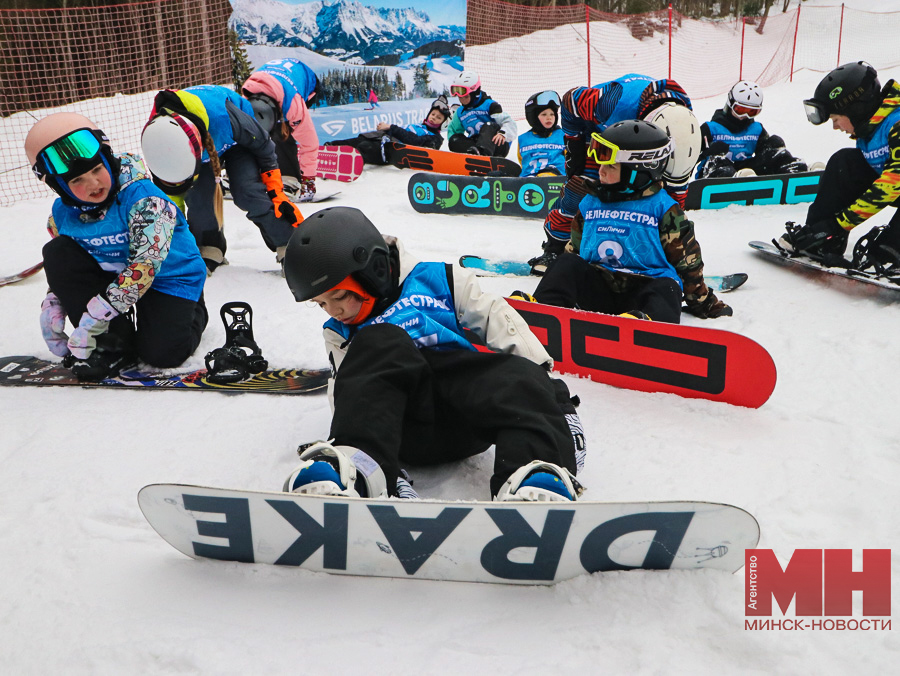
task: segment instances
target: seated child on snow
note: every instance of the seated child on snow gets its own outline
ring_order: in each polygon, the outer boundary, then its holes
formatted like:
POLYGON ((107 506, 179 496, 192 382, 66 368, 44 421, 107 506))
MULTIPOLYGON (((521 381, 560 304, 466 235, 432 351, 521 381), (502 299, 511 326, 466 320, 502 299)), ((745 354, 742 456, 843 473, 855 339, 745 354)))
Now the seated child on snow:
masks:
POLYGON ((783 139, 779 136, 770 136, 756 118, 762 110, 763 94, 757 82, 741 81, 732 87, 728 94, 725 106, 714 114, 711 120, 701 126, 702 148, 696 178, 730 177, 739 172, 743 175, 767 175, 804 172, 808 170, 807 164, 787 152, 783 139))
POLYGON ((363 133, 354 138, 327 142, 325 146, 335 146, 342 145, 355 147, 360 153, 366 163, 384 165, 389 163, 392 149, 390 143, 395 142, 407 145, 439 149, 444 141, 441 131, 451 113, 446 96, 442 95, 433 101, 425 119, 420 123, 412 124, 402 127, 384 122, 377 124, 376 131, 363 133))
POLYGON ((695 237, 693 225, 675 201, 664 189, 663 173, 674 144, 664 130, 652 123, 640 120, 625 120, 593 134, 588 154, 599 167, 597 182, 582 176, 584 195, 572 223, 571 239, 566 251, 551 263, 533 295, 539 303, 613 314, 621 314, 679 324, 683 299, 689 312, 701 318, 712 318, 731 315, 732 309, 716 297, 704 282, 701 249, 695 237))
POLYGON ((564 382, 548 375, 553 361, 522 319, 502 297, 482 292, 472 272, 441 262, 420 262, 407 253, 398 239, 382 235, 361 211, 346 206, 321 210, 302 223, 288 245, 284 269, 287 283, 297 301, 314 300, 331 318, 324 324, 324 336, 334 374, 329 386, 333 415, 328 442, 316 442, 301 454, 302 461, 285 483, 284 491, 370 497, 417 497, 401 474, 401 464, 434 464, 463 459, 497 446, 489 493, 499 500, 575 500, 582 490, 573 473, 583 461, 584 447, 580 422, 564 382), (469 340, 472 333, 493 352, 478 351, 469 340))
POLYGON ((448 147, 451 152, 500 157, 506 157, 510 149, 510 139, 516 138, 516 123, 508 113, 504 112, 501 106, 482 90, 479 76, 472 71, 461 71, 450 88, 450 93, 458 98, 461 105, 455 110, 448 128, 448 147))
POLYGON ((565 141, 563 132, 558 124, 560 103, 559 95, 554 91, 544 91, 530 96, 525 105, 525 114, 530 130, 518 136, 518 152, 519 162, 522 168, 521 176, 525 177, 543 175, 565 176, 565 141))

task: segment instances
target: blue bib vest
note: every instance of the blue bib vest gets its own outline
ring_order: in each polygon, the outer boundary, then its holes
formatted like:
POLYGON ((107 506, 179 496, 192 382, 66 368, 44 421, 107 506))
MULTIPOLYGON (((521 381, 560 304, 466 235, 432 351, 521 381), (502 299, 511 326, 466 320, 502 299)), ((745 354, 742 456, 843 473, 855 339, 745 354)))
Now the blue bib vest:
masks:
POLYGON ((888 142, 888 136, 891 129, 900 119, 900 108, 896 108, 884 119, 866 139, 857 139, 856 146, 863 154, 869 165, 880 175, 883 170, 890 153, 888 142))
POLYGON ((489 112, 490 106, 495 102, 486 95, 478 105, 471 108, 461 107, 457 110, 459 120, 465 131, 465 135, 470 138, 478 134, 483 126, 492 120, 489 112))
POLYGON ((636 200, 620 202, 604 202, 589 194, 582 199, 579 208, 584 220, 580 254, 588 262, 602 265, 609 270, 627 272, 658 278, 672 278, 682 287, 682 281, 674 268, 665 257, 659 234, 659 224, 664 214, 676 203, 665 191, 661 190, 653 195, 636 200))
POLYGON ((316 83, 316 76, 313 70, 301 62, 295 59, 279 59, 264 64, 258 71, 266 73, 274 77, 282 87, 284 94, 282 102, 282 115, 286 117, 294 96, 299 95, 305 102, 315 89, 316 83))
POLYGON ((425 125, 421 123, 413 123, 405 126, 404 129, 411 132, 418 136, 423 136, 427 134, 435 134, 434 130, 430 129, 425 125))
MULTIPOLYGON (((726 157, 734 161, 746 160, 754 155, 759 138, 763 130, 762 125, 758 122, 754 121, 744 130, 740 132, 733 132, 717 122, 709 121, 707 125, 711 134, 710 142, 722 141, 730 147, 726 157)), ((697 167, 696 177, 700 177, 703 167, 706 163, 706 157, 697 167)))
POLYGON ((595 123, 598 131, 602 131, 616 123, 624 120, 637 119, 641 95, 647 87, 655 81, 652 77, 638 74, 628 74, 608 82, 596 85, 593 87, 602 90, 606 85, 615 82, 622 86, 622 94, 611 115, 601 123, 595 123))
POLYGON ((564 134, 561 129, 557 129, 547 137, 541 137, 530 131, 521 134, 518 139, 519 153, 521 157, 522 167, 521 176, 534 176, 549 167, 557 168, 561 175, 565 175, 565 152, 564 134))
MULTIPOLYGON (((212 85, 201 85, 188 88, 184 90, 198 97, 206 110, 209 120, 209 132, 219 156, 236 144, 233 134, 230 117, 225 106, 226 101, 231 101, 235 106, 255 119, 252 107, 250 102, 231 90, 224 87, 212 85)), ((203 149, 202 162, 209 162, 209 157, 207 151, 203 149)))
MULTIPOLYGON (((445 263, 429 262, 416 265, 404 281, 398 300, 379 315, 358 325, 360 329, 375 324, 389 323, 404 329, 420 349, 455 349, 476 350, 464 336, 456 317, 445 263)), ((334 330, 346 340, 350 338, 355 328, 331 318, 324 324, 324 328, 334 330)))
MULTIPOLYGON (((83 222, 79 218, 81 211, 64 205, 59 198, 53 204, 52 213, 59 234, 72 238, 94 258, 103 270, 119 273, 126 268, 129 255, 130 234, 128 230, 129 214, 137 202, 148 197, 156 197, 170 201, 148 178, 131 182, 121 189, 102 220, 83 222)), ((206 270, 193 236, 181 211, 177 209, 177 224, 174 231, 167 256, 154 277, 152 288, 160 292, 194 301, 199 300, 206 278, 206 270)))

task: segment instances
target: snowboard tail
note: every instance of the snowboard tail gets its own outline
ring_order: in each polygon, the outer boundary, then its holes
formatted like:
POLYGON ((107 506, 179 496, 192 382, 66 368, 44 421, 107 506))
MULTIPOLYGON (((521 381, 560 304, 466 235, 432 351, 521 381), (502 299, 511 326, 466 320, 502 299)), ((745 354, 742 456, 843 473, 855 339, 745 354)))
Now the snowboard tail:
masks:
POLYGON ((712 209, 723 208, 733 204, 746 205, 794 204, 813 201, 818 191, 818 186, 822 171, 764 176, 717 178, 708 178, 695 180, 688 184, 688 192, 685 199, 685 209, 712 209))
POLYGON ((816 260, 802 254, 791 254, 778 248, 771 243, 756 241, 750 241, 749 246, 769 260, 790 267, 834 279, 840 279, 852 281, 855 286, 862 288, 867 287, 873 291, 900 292, 900 278, 894 279, 882 276, 875 273, 847 267, 828 267, 816 260))
POLYGON ((562 196, 566 177, 543 176, 539 177, 495 177, 485 178, 421 172, 413 175, 408 182, 408 197, 413 208, 419 213, 440 213, 508 216, 530 218, 544 218, 562 196))
POLYGON ((521 168, 518 164, 505 158, 464 154, 396 143, 390 143, 390 162, 393 166, 443 174, 483 176, 496 171, 505 176, 519 176, 521 168))
MULTIPOLYGON (((477 270, 482 276, 500 276, 504 275, 523 276, 531 276, 531 266, 524 262, 509 260, 493 260, 471 255, 464 255, 459 258, 459 265, 464 268, 477 270)), ((734 273, 729 275, 719 276, 705 276, 704 281, 709 286, 720 292, 730 292, 742 286, 749 278, 746 273, 734 273)))
POLYGON ((267 394, 303 394, 325 390, 331 370, 291 369, 269 370, 237 383, 218 384, 207 381, 205 369, 175 375, 151 374, 134 371, 123 371, 118 378, 111 378, 96 382, 80 382, 67 367, 30 356, 0 357, 0 386, 76 386, 90 388, 166 389, 229 392, 253 392, 267 394))
POLYGON ((364 160, 358 150, 350 146, 319 146, 318 151, 318 161, 316 177, 344 182, 351 182, 356 180, 361 176, 364 166, 364 160))
POLYGON ((690 398, 699 398, 757 409, 768 400, 776 384, 776 367, 769 353, 753 340, 727 331, 648 321, 507 299, 529 325, 555 362, 554 369, 562 373, 582 376, 613 386, 647 392, 667 392, 690 398))
POLYGON ((36 274, 43 269, 43 262, 41 262, 18 273, 0 278, 0 287, 7 285, 16 283, 28 278, 36 274))
POLYGON ((552 503, 524 502, 515 503, 369 499, 224 489, 174 484, 152 484, 139 491, 138 501, 145 518, 163 539, 188 557, 288 566, 334 574, 512 584, 550 584, 592 572, 628 570, 713 569, 735 572, 744 564, 744 550, 757 546, 760 526, 746 511, 729 505, 699 502, 600 503, 596 502, 552 503))

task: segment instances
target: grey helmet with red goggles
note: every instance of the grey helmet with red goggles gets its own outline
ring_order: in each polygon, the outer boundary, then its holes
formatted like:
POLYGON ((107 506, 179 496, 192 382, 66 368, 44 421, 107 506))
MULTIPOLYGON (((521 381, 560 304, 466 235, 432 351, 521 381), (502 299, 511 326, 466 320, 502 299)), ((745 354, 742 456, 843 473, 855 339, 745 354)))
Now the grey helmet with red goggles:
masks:
POLYGON ((642 120, 625 120, 612 125, 601 133, 593 133, 587 156, 601 165, 619 164, 621 168, 621 177, 619 182, 611 184, 598 184, 598 193, 601 199, 612 201, 632 199, 639 197, 644 191, 656 182, 663 180, 667 162, 673 151, 673 142, 662 128, 650 122, 642 120))
POLYGON ((556 120, 553 129, 559 124, 559 111, 561 103, 559 95, 556 91, 548 90, 531 95, 527 100, 525 104, 525 114, 526 120, 532 129, 540 133, 546 131, 543 125, 537 117, 546 110, 552 110, 556 116, 556 120))
POLYGON ((77 113, 59 112, 41 119, 29 130, 24 143, 26 154, 36 176, 57 193, 66 205, 92 211, 104 208, 112 202, 118 190, 119 161, 112 153, 107 136, 88 118, 77 113), (77 199, 68 186, 68 181, 87 172, 100 164, 104 165, 111 178, 111 189, 102 204, 86 203, 77 199))
POLYGON ((877 110, 883 99, 876 69, 866 62, 860 62, 845 64, 831 71, 818 85, 812 99, 804 100, 804 106, 808 120, 817 125, 827 122, 831 114, 848 116, 855 129, 865 124, 877 110))
POLYGON ((754 117, 761 112, 763 103, 763 93, 760 87, 757 83, 750 81, 742 80, 735 84, 728 93, 727 98, 726 108, 736 119, 749 119, 754 117))
POLYGON ((143 157, 153 177, 153 182, 168 195, 179 195, 187 192, 200 172, 203 151, 202 132, 191 120, 184 116, 173 113, 156 116, 146 124, 142 133, 141 140, 143 157))
POLYGON ((454 96, 470 96, 480 90, 481 84, 478 74, 473 71, 463 70, 456 78, 450 88, 450 93, 454 96))

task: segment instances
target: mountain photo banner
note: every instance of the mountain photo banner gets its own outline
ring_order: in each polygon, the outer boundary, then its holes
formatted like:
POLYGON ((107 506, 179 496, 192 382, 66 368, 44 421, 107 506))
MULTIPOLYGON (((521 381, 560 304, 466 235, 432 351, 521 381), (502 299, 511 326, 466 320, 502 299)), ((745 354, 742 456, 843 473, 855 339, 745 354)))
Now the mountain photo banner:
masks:
POLYGON ((466 0, 417 0, 415 8, 409 7, 409 0, 374 0, 370 5, 351 0, 326 0, 287 2, 275 0, 232 0, 233 11, 229 24, 236 32, 254 69, 276 59, 297 59, 313 70, 319 81, 319 93, 312 103, 312 116, 321 142, 355 136, 375 129, 379 121, 400 126, 421 122, 436 95, 449 94, 449 86, 464 66, 466 0))

